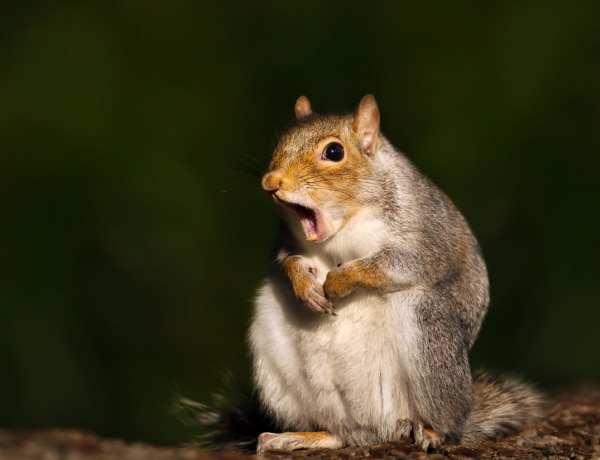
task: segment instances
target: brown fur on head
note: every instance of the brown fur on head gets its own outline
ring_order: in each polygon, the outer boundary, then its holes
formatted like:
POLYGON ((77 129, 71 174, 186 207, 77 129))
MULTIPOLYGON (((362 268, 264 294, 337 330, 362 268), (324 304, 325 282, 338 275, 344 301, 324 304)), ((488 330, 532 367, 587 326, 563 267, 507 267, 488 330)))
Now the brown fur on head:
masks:
POLYGON ((262 187, 272 194, 276 202, 284 206, 296 220, 300 219, 307 240, 322 241, 333 235, 354 212, 361 201, 361 184, 369 183, 372 173, 372 159, 379 147, 379 111, 373 95, 367 95, 361 101, 352 115, 321 115, 313 113, 308 98, 300 96, 295 105, 297 123, 282 136, 273 154, 269 169, 262 179, 262 187))

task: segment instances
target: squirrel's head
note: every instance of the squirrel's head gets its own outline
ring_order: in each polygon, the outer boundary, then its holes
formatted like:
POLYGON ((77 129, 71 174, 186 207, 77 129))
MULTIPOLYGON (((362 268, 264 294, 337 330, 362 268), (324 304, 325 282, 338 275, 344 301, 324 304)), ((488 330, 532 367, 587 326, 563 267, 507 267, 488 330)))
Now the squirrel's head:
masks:
POLYGON ((283 135, 274 151, 268 172, 263 176, 262 186, 282 208, 289 225, 310 241, 324 241, 336 233, 352 215, 358 211, 371 194, 376 193, 375 186, 373 164, 380 146, 379 131, 380 114, 373 95, 366 95, 360 102, 353 114, 345 115, 322 115, 313 113, 308 99, 304 96, 299 97, 295 104, 296 124, 283 135))

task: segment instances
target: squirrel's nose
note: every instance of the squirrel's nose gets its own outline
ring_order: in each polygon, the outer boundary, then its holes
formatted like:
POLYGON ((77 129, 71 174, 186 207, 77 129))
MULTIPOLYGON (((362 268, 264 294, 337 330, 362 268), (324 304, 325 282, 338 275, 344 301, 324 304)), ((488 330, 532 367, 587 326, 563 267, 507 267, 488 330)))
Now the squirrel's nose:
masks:
POLYGON ((281 174, 276 172, 269 172, 263 176, 262 181, 262 188, 268 192, 272 192, 276 191, 281 188, 283 183, 283 179, 281 174))

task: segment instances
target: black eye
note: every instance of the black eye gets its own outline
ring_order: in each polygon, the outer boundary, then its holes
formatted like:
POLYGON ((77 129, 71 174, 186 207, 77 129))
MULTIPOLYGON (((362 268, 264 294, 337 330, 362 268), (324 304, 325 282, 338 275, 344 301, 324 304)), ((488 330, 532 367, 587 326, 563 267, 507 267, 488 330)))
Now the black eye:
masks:
POLYGON ((333 142, 328 144, 323 151, 322 156, 325 159, 330 161, 337 162, 341 161, 344 157, 344 150, 343 145, 337 142, 333 142))

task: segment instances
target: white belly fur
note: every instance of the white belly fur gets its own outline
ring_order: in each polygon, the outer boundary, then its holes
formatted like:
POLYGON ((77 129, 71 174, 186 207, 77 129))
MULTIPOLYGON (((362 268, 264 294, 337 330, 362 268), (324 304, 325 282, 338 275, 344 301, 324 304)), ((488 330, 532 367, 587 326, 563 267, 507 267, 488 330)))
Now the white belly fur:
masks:
POLYGON ((405 357, 409 351, 413 325, 411 304, 417 301, 418 291, 407 291, 385 294, 360 289, 335 303, 338 316, 317 316, 295 298, 287 280, 275 277, 268 280, 259 291, 254 318, 250 332, 250 341, 255 360, 255 377, 263 399, 285 428, 297 431, 314 430, 326 430, 338 435, 348 444, 363 444, 391 440, 397 420, 412 417, 405 381, 405 357))

